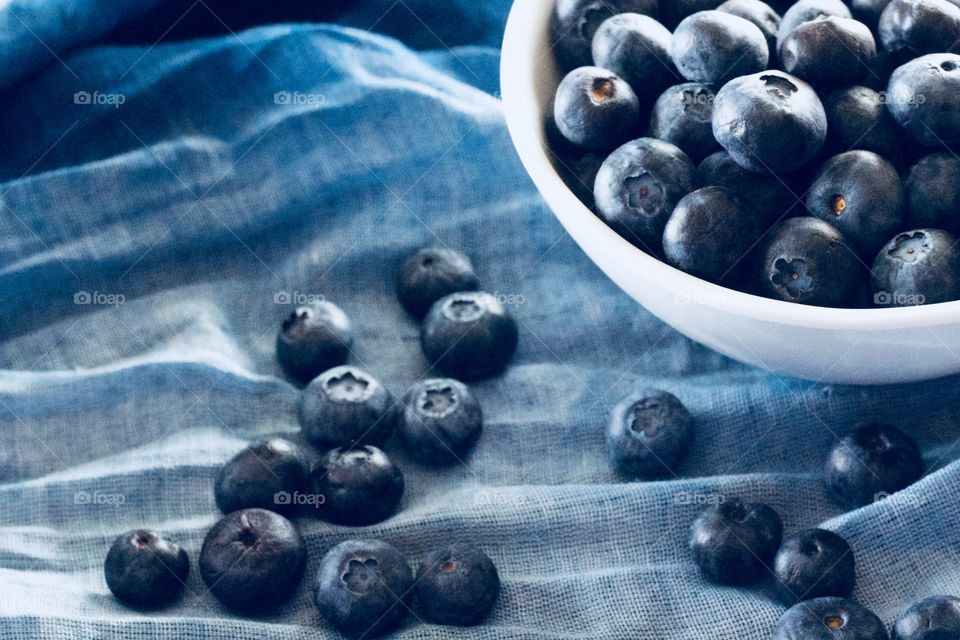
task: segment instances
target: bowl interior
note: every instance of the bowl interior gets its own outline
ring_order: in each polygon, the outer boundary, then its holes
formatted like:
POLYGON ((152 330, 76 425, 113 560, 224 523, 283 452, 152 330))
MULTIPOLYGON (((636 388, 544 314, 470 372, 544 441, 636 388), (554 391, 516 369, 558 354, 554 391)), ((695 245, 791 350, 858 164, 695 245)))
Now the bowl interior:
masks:
POLYGON ((765 298, 722 287, 687 274, 642 252, 612 230, 576 198, 556 171, 546 138, 544 122, 559 80, 549 32, 550 17, 555 0, 520 0, 514 3, 507 25, 502 51, 501 82, 505 115, 513 142, 525 168, 558 219, 593 261, 624 289, 623 282, 632 273, 654 280, 674 290, 676 294, 699 304, 721 308, 724 312, 771 322, 811 328, 873 331, 938 325, 960 322, 960 301, 908 308, 842 309, 809 306, 765 298))

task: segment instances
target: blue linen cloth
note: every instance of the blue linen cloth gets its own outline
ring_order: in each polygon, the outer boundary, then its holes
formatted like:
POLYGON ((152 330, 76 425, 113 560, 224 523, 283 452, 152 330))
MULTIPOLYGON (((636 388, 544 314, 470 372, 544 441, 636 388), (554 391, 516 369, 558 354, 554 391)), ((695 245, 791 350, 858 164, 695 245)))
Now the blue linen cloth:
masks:
POLYGON ((337 638, 312 605, 311 585, 320 556, 337 542, 354 537, 382 538, 398 546, 414 563, 436 544, 457 540, 479 544, 495 560, 504 592, 488 620, 467 631, 423 624, 410 615, 400 638, 764 639, 781 613, 768 582, 747 590, 709 586, 698 576, 685 548, 689 524, 705 503, 724 493, 765 501, 780 511, 788 531, 822 524, 843 534, 855 548, 859 583, 855 595, 889 622, 906 602, 937 592, 960 593, 960 469, 956 464, 958 379, 887 388, 821 386, 764 373, 724 359, 667 328, 617 289, 582 254, 544 206, 514 154, 497 99, 498 44, 509 3, 505 0, 358 2, 337 25, 276 25, 203 40, 138 46, 110 45, 110 27, 136 21, 156 1, 14 0, 0 8, 0 140, 0 445, 0 638, 337 638), (460 248, 472 255, 485 286, 505 299, 520 324, 521 342, 514 365, 503 376, 474 385, 486 414, 485 431, 466 466, 425 470, 389 444, 408 481, 401 513, 384 523, 359 530, 301 519, 311 560, 294 600, 265 618, 238 619, 207 593, 195 565, 204 534, 218 517, 211 486, 217 467, 249 441, 270 434, 297 435, 297 388, 284 379, 274 358, 275 332, 295 301, 321 295, 345 308, 357 330, 353 362, 377 374, 397 397, 428 372, 414 324, 393 297, 394 269, 403 256, 427 242, 460 248), (632 388, 655 385, 679 395, 698 420, 697 440, 689 458, 665 482, 625 483, 609 470, 603 435, 609 409, 632 388), (922 447, 929 474, 897 497, 846 514, 828 499, 820 482, 824 452, 837 437, 868 418, 908 429, 922 447), (102 561, 113 537, 134 526, 162 529, 184 544, 193 562, 186 595, 176 606, 147 614, 130 611, 111 597, 102 578, 102 561))

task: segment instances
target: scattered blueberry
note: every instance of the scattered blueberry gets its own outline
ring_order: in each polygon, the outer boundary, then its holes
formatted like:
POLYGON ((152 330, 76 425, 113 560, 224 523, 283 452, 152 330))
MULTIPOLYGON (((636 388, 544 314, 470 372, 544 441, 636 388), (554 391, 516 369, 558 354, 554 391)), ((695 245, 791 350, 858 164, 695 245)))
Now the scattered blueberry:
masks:
POLYGON ((656 17, 658 10, 658 0, 557 0, 551 19, 551 41, 558 60, 565 71, 573 68, 591 64, 591 44, 597 31, 604 21, 616 14, 632 12, 656 17))
POLYGON ((118 599, 131 606, 139 608, 154 608, 170 603, 178 597, 184 588, 189 571, 189 561, 186 553, 181 547, 158 532, 147 530, 133 530, 120 535, 113 543, 106 557, 104 568, 105 580, 110 590, 118 599))
POLYGON ((354 526, 368 525, 380 522, 391 516, 398 509, 404 490, 404 480, 402 472, 388 458, 384 452, 374 446, 360 445, 350 449, 335 448, 326 453, 311 474, 310 483, 315 494, 322 497, 321 513, 327 519, 336 523, 354 526))
POLYGON ((713 137, 712 126, 712 110, 715 93, 710 86, 699 83, 684 83, 667 88, 653 105, 649 126, 649 136, 668 142, 680 148, 694 161, 698 161, 721 148, 713 137))
POLYGON ((758 27, 766 39, 771 58, 776 51, 776 35, 781 19, 780 15, 768 4, 760 0, 727 0, 717 7, 718 11, 729 13, 749 21, 758 27))
POLYGON ((715 138, 737 163, 749 170, 760 172, 777 172, 798 169, 815 157, 822 147, 826 138, 827 122, 822 103, 812 87, 798 78, 779 71, 768 71, 738 78, 729 82, 720 89, 714 102, 712 126, 715 138))
POLYGON ((697 180, 696 168, 687 155, 674 145, 651 138, 642 138, 627 143, 615 151, 606 159, 598 173, 594 192, 598 214, 621 235, 638 246, 652 252, 651 247, 659 247, 663 229, 677 202, 695 188, 697 180))
POLYGON ((845 245, 843 236, 836 228, 815 217, 789 218, 777 224, 768 235, 760 249, 760 286, 763 294, 775 299, 819 306, 844 306, 850 303, 860 280, 860 264, 852 250, 845 245))
POLYGON ((827 139, 827 145, 832 153, 840 153, 855 149, 860 149, 874 152, 883 156, 891 162, 897 161, 901 153, 901 141, 897 126, 886 107, 883 97, 876 91, 864 86, 851 86, 835 90, 827 95, 823 102, 830 134, 827 139))
POLYGON ((421 318, 437 300, 452 293, 477 290, 480 282, 468 257, 457 251, 443 247, 428 247, 419 250, 405 260, 400 269, 397 284, 397 294, 402 305, 414 317, 421 318))
POLYGON ((681 21, 673 33, 671 56, 678 71, 688 80, 721 86, 733 78, 761 71, 767 68, 770 54, 765 36, 755 24, 731 13, 711 10, 695 13, 681 21))
POLYGON ((784 70, 816 86, 847 86, 860 80, 867 72, 869 63, 877 56, 875 39, 867 26, 853 19, 834 16, 821 16, 813 20, 798 25, 782 42, 779 49, 779 57, 784 70))
POLYGON ((852 593, 856 582, 855 558, 852 549, 844 538, 833 532, 823 529, 816 528, 805 530, 785 538, 774 560, 774 572, 776 577, 779 597, 788 606, 798 601, 830 596, 847 598, 852 593))
POLYGON ((594 36, 592 47, 593 63, 597 66, 611 71, 629 84, 637 95, 654 95, 680 79, 670 56, 671 32, 650 16, 633 13, 623 13, 611 17, 602 24, 594 36))
POLYGON ((806 197, 806 205, 809 213, 839 229, 848 243, 869 261, 897 229, 902 228, 904 217, 904 202, 902 184, 896 169, 880 155, 869 151, 853 150, 833 157, 821 167, 806 197))
POLYGON ((702 183, 706 186, 722 186, 735 194, 744 202, 749 203, 749 208, 758 219, 765 230, 771 225, 793 209, 802 205, 802 201, 781 177, 768 174, 760 174, 749 171, 737 164, 727 151, 719 151, 705 158, 698 167, 702 183))
POLYGON ((397 414, 392 395, 379 381, 369 374, 355 367, 341 366, 326 371, 310 383, 301 394, 299 409, 300 424, 306 438, 313 443, 330 446, 347 446, 360 443, 377 445, 386 441, 392 433, 397 414))
POLYGON ((928 597, 905 608, 895 622, 892 634, 893 640, 955 640, 960 637, 960 599, 954 596, 944 595, 928 597))
POLYGON ((657 390, 643 390, 627 396, 613 409, 607 431, 607 444, 610 457, 615 468, 623 474, 634 477, 651 478, 669 474, 687 453, 694 436, 694 421, 687 409, 677 398, 668 392, 657 390))
POLYGON ((919 479, 923 472, 923 464, 917 444, 904 432, 892 426, 869 424, 858 428, 850 435, 843 438, 836 443, 828 455, 825 467, 826 485, 838 499, 852 506, 866 505, 906 487, 919 479))
POLYGON ((427 621, 437 624, 467 626, 478 624, 489 612, 499 595, 500 581, 495 565, 483 551, 470 545, 458 543, 436 549, 427 554, 418 566, 416 577, 416 610, 427 621))
POLYGON ((311 305, 298 307, 284 320, 276 344, 278 360, 288 375, 303 382, 308 382, 325 370, 345 363, 349 356, 353 341, 351 324, 345 313, 335 304, 326 301, 322 301, 311 305))
POLYGON ((947 0, 892 0, 883 11, 879 20, 878 33, 883 46, 887 51, 894 52, 906 51, 912 56, 936 53, 960 53, 960 7, 947 0))
POLYGON ((886 96, 888 108, 895 119, 914 140, 926 146, 946 146, 960 144, 960 101, 956 100, 960 92, 960 55, 943 53, 926 55, 915 59, 897 68, 891 75, 886 96))
POLYGON ((719 283, 739 274, 742 269, 752 267, 751 252, 761 234, 760 222, 762 218, 756 214, 748 202, 742 200, 731 191, 723 187, 707 186, 692 192, 680 200, 668 221, 664 231, 663 242, 664 254, 668 263, 684 271, 710 281, 719 283))
POLYGON ((931 229, 919 229, 899 234, 880 250, 874 263, 871 274, 871 280, 877 304, 883 306, 910 306, 941 303, 960 299, 960 250, 957 237, 943 230, 931 229))
POLYGON ((424 320, 421 330, 421 344, 424 354, 437 369, 460 379, 475 379, 490 376, 504 369, 514 354, 518 341, 517 323, 495 296, 485 292, 471 292, 450 295, 436 302, 424 320))
POLYGON ((309 469, 309 462, 305 453, 299 446, 279 437, 247 446, 223 465, 215 481, 214 494, 218 508, 225 514, 245 508, 262 508, 288 514, 295 506, 291 500, 284 499, 284 495, 291 496, 305 487, 309 469))
POLYGON ((849 8, 842 0, 800 0, 791 5, 783 14, 777 34, 777 51, 785 39, 800 25, 822 16, 837 16, 843 18, 852 18, 849 8))
POLYGON ((950 153, 934 153, 924 157, 912 167, 904 183, 909 226, 913 228, 939 228, 946 229, 956 234, 960 229, 960 159, 950 153))
POLYGON ((765 504, 746 502, 736 497, 729 497, 722 502, 707 509, 694 521, 691 531, 690 546, 694 560, 705 577, 714 582, 722 584, 748 584, 756 581, 766 574, 779 546, 782 536, 782 522, 776 511, 765 504))
POLYGON ((640 130, 641 108, 638 98, 628 83, 610 71, 597 67, 580 67, 567 74, 558 87, 554 102, 554 117, 556 125, 562 135, 573 144, 589 151, 607 151, 636 136, 640 130))
POLYGON ((402 554, 392 545, 382 541, 348 540, 333 547, 323 558, 319 566, 315 587, 315 602, 322 616, 339 631, 354 638, 379 636, 394 630, 406 617, 414 583, 412 571, 402 554))
POLYGON ((306 561, 306 549, 299 533, 291 522, 277 513, 262 509, 246 509, 229 514, 216 523, 206 536, 201 549, 199 564, 201 575, 208 588, 223 604, 240 613, 254 613, 270 609, 289 597, 296 589, 304 572, 306 561))
POLYGON ((481 407, 467 386, 455 379, 428 379, 416 384, 404 397, 405 406, 398 428, 398 432, 406 447, 413 457, 425 464, 447 464, 461 461, 463 457, 479 438, 483 423, 483 415, 481 407))
POLYGON ((771 640, 889 640, 884 624, 876 615, 855 601, 837 597, 824 597, 800 602, 792 607, 781 617, 774 630, 771 640))

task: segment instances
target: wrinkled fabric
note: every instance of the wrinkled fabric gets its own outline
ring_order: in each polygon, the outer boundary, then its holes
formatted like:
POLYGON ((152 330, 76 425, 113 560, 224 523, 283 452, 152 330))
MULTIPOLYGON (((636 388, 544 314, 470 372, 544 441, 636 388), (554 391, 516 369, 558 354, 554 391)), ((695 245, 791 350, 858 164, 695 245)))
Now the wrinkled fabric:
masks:
POLYGON ((889 623, 907 602, 935 593, 960 593, 956 403, 958 378, 884 389, 824 386, 772 375, 734 363, 678 335, 621 293, 576 247, 544 205, 512 150, 498 100, 498 43, 509 2, 361 2, 336 24, 269 25, 203 40, 118 46, 106 34, 136 19, 152 3, 84 0, 14 0, 0 8, 0 140, 0 478, 0 638, 337 638, 312 605, 311 584, 324 551, 346 538, 379 538, 397 545, 414 565, 432 546, 454 540, 478 544, 494 559, 504 584, 498 604, 482 625, 465 630, 422 624, 411 614, 396 638, 765 639, 782 611, 768 582, 745 590, 710 586, 699 577, 685 547, 690 523, 704 505, 725 494, 765 501, 780 511, 788 532, 821 524, 846 536, 856 553, 859 599, 889 623), (394 440, 385 447, 406 474, 402 512, 383 523, 358 530, 300 518, 310 557, 307 575, 291 601, 269 615, 245 620, 224 609, 204 588, 196 564, 203 537, 218 516, 211 490, 217 467, 251 440, 278 433, 296 439, 298 388, 283 377, 274 355, 275 333, 295 302, 321 296, 345 308, 357 331, 352 362, 378 375, 396 397, 429 373, 414 324, 395 300, 393 280, 400 259, 423 244, 444 244, 470 253, 485 287, 501 297, 520 324, 520 348, 506 374, 472 385, 487 415, 484 433, 465 464, 437 470, 417 465, 394 440), (683 399, 698 423, 692 454, 663 482, 624 482, 608 466, 603 434, 608 413, 619 398, 641 385, 665 388, 683 399), (924 479, 891 499, 846 513, 827 497, 820 479, 825 452, 835 439, 869 418, 899 425, 918 439, 929 471, 924 479), (183 544, 192 558, 187 592, 176 605, 150 613, 133 612, 111 597, 101 573, 110 541, 134 526, 160 529, 183 544))

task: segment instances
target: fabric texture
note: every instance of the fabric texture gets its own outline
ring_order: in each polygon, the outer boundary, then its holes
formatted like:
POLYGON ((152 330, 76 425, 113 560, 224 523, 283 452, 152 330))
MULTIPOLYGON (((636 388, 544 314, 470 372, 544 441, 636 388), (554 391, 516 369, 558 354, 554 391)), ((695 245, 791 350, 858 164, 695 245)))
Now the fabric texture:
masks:
POLYGON ((458 629, 422 624, 411 615, 396 638, 765 639, 781 613, 768 582, 747 590, 709 586, 699 577, 686 549, 689 524, 707 501, 734 493, 778 508, 788 531, 822 524, 849 539, 858 563, 857 597, 889 623, 906 603, 933 593, 960 593, 957 421, 958 378, 884 389, 825 386, 783 378, 734 363, 676 334, 619 291, 576 247, 541 201, 511 147, 497 98, 500 35, 510 4, 505 0, 358 2, 335 24, 277 24, 201 40, 118 46, 105 35, 157 3, 83 0, 15 0, 0 7, 0 134, 0 339, 0 638, 337 638, 312 605, 312 580, 323 552, 347 538, 379 538, 397 545, 414 564, 435 544, 454 540, 475 543, 494 558, 504 589, 490 617, 477 628, 458 629), (308 572, 294 599, 274 613, 253 620, 235 617, 207 593, 195 564, 203 537, 218 517, 211 490, 217 467, 251 440, 275 433, 297 438, 297 388, 282 376, 273 352, 277 329, 295 301, 321 295, 346 309, 357 330, 352 362, 378 375, 396 397, 428 373, 414 324, 393 295, 393 276, 402 257, 425 244, 444 244, 470 253, 486 288, 502 297, 520 324, 520 346, 513 365, 504 375, 473 385, 486 414, 485 431, 465 466, 428 470, 411 461, 394 441, 386 449, 405 472, 407 489, 400 514, 381 524, 356 530, 311 519, 297 520, 310 548, 308 572), (674 477, 658 482, 623 482, 609 467, 603 437, 608 413, 617 400, 638 386, 657 386, 677 394, 697 419, 696 443, 674 477), (928 469, 925 479, 893 498, 846 514, 825 493, 820 475, 827 447, 859 422, 872 419, 898 424, 919 440, 928 469), (134 526, 160 529, 184 544, 192 560, 187 594, 174 606, 144 615, 120 605, 106 589, 101 566, 112 539, 134 526))

